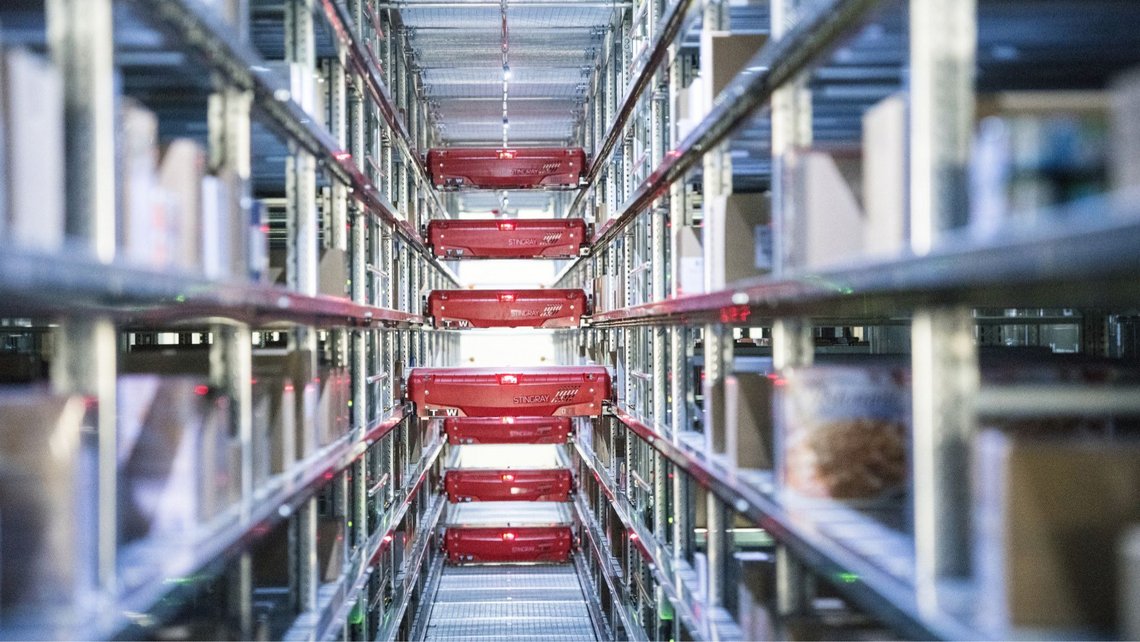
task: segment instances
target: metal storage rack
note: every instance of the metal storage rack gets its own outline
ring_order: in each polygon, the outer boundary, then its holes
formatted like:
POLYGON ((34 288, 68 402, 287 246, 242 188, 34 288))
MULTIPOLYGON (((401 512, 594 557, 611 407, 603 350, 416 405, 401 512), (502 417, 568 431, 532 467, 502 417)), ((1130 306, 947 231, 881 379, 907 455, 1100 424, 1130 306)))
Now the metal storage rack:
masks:
POLYGON ((1128 311, 1136 305, 1137 202, 1134 194, 1111 195, 1051 210, 1034 226, 1013 226, 983 241, 964 230, 965 165, 972 128, 974 89, 1102 86, 1104 76, 1136 64, 1135 56, 1115 56, 1122 34, 1110 26, 1133 12, 1117 2, 1081 8, 1063 3, 823 1, 777 0, 746 5, 676 2, 633 2, 605 38, 605 56, 595 73, 581 136, 592 155, 588 184, 568 212, 597 224, 591 255, 568 265, 554 287, 580 287, 600 297, 608 285, 621 291, 616 305, 597 307, 586 329, 562 332, 560 357, 615 367, 618 398, 612 419, 576 429, 583 490, 579 503, 587 549, 595 551, 591 578, 630 638, 740 639, 744 634, 736 591, 747 556, 738 556, 743 525, 761 526, 775 541, 765 565, 775 576, 770 616, 775 623, 812 613, 817 587, 826 587, 901 637, 971 639, 1043 634, 989 627, 979 620, 970 570, 968 445, 980 415, 1136 411, 1134 390, 980 385, 975 342, 985 345, 995 323, 989 308, 1078 308, 1060 320, 1080 325, 1083 353, 1106 355, 1104 310, 1128 311), (770 472, 740 468, 730 450, 739 428, 725 418, 725 381, 748 361, 734 351, 734 332, 770 346, 765 374, 813 361, 813 338, 838 326, 863 328, 872 350, 889 339, 910 344, 913 369, 912 535, 839 505, 811 510, 785 503, 770 472), (910 247, 891 257, 864 259, 822 270, 806 267, 790 241, 803 211, 793 185, 792 153, 813 143, 859 140, 859 115, 876 100, 903 90, 909 101, 910 247), (694 72, 693 46, 703 30, 769 21, 768 40, 686 135, 679 137, 672 105, 694 72), (774 235, 770 275, 727 283, 710 265, 724 265, 723 230, 699 216, 702 203, 737 189, 770 191, 774 235), (1019 42, 1009 21, 1048 13, 1051 59, 1084 51, 1103 68, 1046 74, 1039 44, 1019 42), (707 294, 680 292, 678 234, 702 225, 707 294), (1057 25, 1096 22, 1109 44, 1099 51, 1087 32, 1063 38, 1057 25), (1000 58, 997 41, 1023 53, 1016 63, 1000 58), (700 547, 708 570, 696 567, 693 551, 700 547))
MULTIPOLYGON (((458 353, 457 333, 425 327, 421 297, 459 283, 423 242, 421 228, 468 203, 490 210, 499 194, 436 194, 420 156, 434 145, 481 145, 499 136, 497 79, 485 96, 472 87, 486 78, 463 67, 501 59, 497 41, 455 39, 464 18, 431 12, 479 7, 505 17, 509 4, 551 11, 514 40, 549 45, 527 60, 582 64, 581 84, 552 84, 582 99, 582 112, 560 144, 585 146, 591 161, 580 192, 523 196, 596 226, 589 254, 568 262, 555 286, 593 292, 595 312, 583 328, 559 331, 559 362, 611 366, 618 400, 600 420, 574 418, 574 561, 596 632, 617 639, 743 639, 753 618, 769 618, 780 635, 821 611, 821 595, 838 596, 857 613, 841 625, 887 637, 971 639, 1074 634, 994 628, 979 620, 969 557, 968 445, 982 415, 1032 416, 1056 411, 1138 414, 1140 395, 1133 387, 980 384, 978 350, 1007 326, 1052 323, 1079 326, 1081 352, 1105 355, 1117 313, 1136 315, 1140 266, 1140 201, 1135 192, 1111 194, 1041 212, 1031 226, 1007 225, 989 238, 964 231, 965 169, 977 90, 1102 86, 1110 74, 1140 63, 1136 4, 1127 0, 763 0, 746 2, 494 0, 10 0, 0 5, 0 42, 47 54, 63 74, 67 112, 67 246, 56 254, 0 245, 0 336, 18 352, 50 356, 53 391, 91 399, 81 446, 91 466, 70 471, 94 490, 67 564, 80 571, 59 600, 0 616, 0 637, 107 638, 157 636, 170 624, 202 637, 400 640, 458 628, 466 586, 486 581, 481 568, 439 573, 443 436, 414 417, 402 391, 410 367, 451 365, 458 353), (727 417, 733 375, 746 371, 775 377, 826 352, 883 352, 908 346, 914 395, 909 503, 882 511, 893 525, 839 504, 804 508, 785 501, 772 471, 741 466, 732 450, 742 428, 727 417), (204 396, 223 401, 237 478, 235 498, 179 541, 121 542, 117 384, 126 355, 147 350, 194 351, 204 358, 204 396), (225 218, 240 228, 255 197, 269 208, 265 244, 285 253, 283 284, 248 277, 249 247, 222 277, 132 265, 117 245, 117 102, 128 95, 158 112, 163 138, 194 137, 207 147, 209 171, 235 193, 225 218), (862 110, 895 91, 906 95, 909 248, 821 269, 808 265, 793 242, 805 208, 795 181, 798 150, 857 141, 862 110), (326 439, 310 426, 282 472, 257 474, 269 420, 255 409, 255 358, 273 352, 300 354, 302 382, 340 368, 350 376, 351 408, 344 430, 326 439), (736 191, 770 194, 773 232, 769 274, 740 280, 724 276, 726 230, 705 206, 736 191), (715 32, 768 36, 700 118, 681 130, 680 95, 698 74, 701 40, 715 32), (704 293, 682 290, 681 233, 698 229, 704 237, 704 293), (322 252, 345 251, 350 287, 345 296, 321 294, 322 252), (747 572, 764 576, 773 589, 762 608, 746 609, 738 591, 747 572), (1032 14, 1055 41, 1005 29, 1032 14), (557 19, 604 9, 606 28, 591 14, 564 28, 557 19), (863 340, 820 348, 837 331, 863 340), (418 26, 405 26, 400 11, 420 11, 418 26), (290 65, 317 88, 280 73, 290 65), (458 121, 465 131, 440 131, 440 121, 458 121), (750 353, 739 349, 737 335, 754 339, 750 353), (430 80, 451 92, 432 96, 430 80), (1075 71, 1068 59, 1095 61, 1075 71)), ((533 80, 515 84, 512 144, 553 143, 544 119, 560 106, 533 80)), ((566 569, 518 572, 520 586, 544 582, 577 600, 566 569)), ((555 615, 589 636, 581 609, 555 615)))
POLYGON ((0 250, 0 310, 15 321, 5 332, 21 336, 49 326, 54 390, 91 398, 94 470, 82 482, 96 488, 98 499, 74 547, 76 569, 92 568, 89 578, 80 573, 74 592, 2 621, 3 636, 78 638, 155 635, 168 622, 190 626, 191 635, 304 639, 404 637, 435 539, 429 535, 444 506, 436 494, 442 438, 424 433, 401 398, 401 373, 416 364, 444 362, 458 343, 452 334, 423 327, 420 294, 455 281, 448 269, 435 263, 420 237, 419 225, 446 214, 417 158, 434 136, 402 38, 374 1, 203 2, 198 0, 52 0, 4 4, 0 12, 4 44, 26 46, 49 54, 64 76, 67 117, 67 251, 51 256, 7 246, 0 250), (209 346, 209 394, 229 400, 228 437, 238 455, 238 493, 233 502, 182 540, 119 545, 116 394, 118 360, 136 346, 157 345, 174 350, 209 346), (158 111, 163 135, 199 137, 208 149, 209 170, 237 193, 223 222, 248 221, 251 196, 278 201, 284 214, 270 211, 268 242, 288 253, 284 286, 247 278, 248 249, 240 254, 231 276, 214 277, 130 265, 116 246, 116 110, 120 95, 133 95, 158 111), (300 353, 309 377, 323 368, 345 368, 352 378, 346 431, 320 441, 310 425, 285 471, 255 479, 254 458, 265 456, 253 436, 268 418, 254 415, 252 385, 254 353, 273 345, 300 353), (321 252, 346 251, 350 291, 341 297, 318 294, 321 252), (268 58, 284 59, 318 81, 320 90, 291 83, 270 68, 268 58), (286 576, 281 586, 260 584, 255 559, 284 554, 278 562, 286 576), (318 564, 318 547, 339 549, 318 564))

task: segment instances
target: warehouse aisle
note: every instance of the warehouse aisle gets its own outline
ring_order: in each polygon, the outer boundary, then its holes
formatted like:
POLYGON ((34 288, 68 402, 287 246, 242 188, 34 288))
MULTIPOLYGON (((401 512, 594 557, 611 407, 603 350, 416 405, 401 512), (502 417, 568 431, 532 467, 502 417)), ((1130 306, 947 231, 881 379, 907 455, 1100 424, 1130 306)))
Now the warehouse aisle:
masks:
POLYGON ((566 642, 598 639, 594 632, 583 588, 572 565, 502 565, 498 566, 444 566, 427 625, 426 640, 479 641, 542 640, 552 642, 566 642))

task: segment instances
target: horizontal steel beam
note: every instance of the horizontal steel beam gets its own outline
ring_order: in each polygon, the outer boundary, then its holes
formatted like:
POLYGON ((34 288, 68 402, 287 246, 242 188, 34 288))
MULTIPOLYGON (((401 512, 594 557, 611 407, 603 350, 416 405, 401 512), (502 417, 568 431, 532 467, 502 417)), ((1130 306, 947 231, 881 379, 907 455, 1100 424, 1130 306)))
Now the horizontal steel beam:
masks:
MULTIPOLYGON (((401 2, 377 4, 377 10, 394 10, 448 8, 462 9, 469 8, 500 8, 501 2, 496 2, 479 0, 470 2, 459 2, 452 0, 408 0, 401 2)), ((509 9, 526 8, 606 8, 624 9, 631 7, 633 3, 623 2, 588 1, 578 2, 567 2, 563 0, 544 1, 538 0, 513 0, 508 4, 509 9)))

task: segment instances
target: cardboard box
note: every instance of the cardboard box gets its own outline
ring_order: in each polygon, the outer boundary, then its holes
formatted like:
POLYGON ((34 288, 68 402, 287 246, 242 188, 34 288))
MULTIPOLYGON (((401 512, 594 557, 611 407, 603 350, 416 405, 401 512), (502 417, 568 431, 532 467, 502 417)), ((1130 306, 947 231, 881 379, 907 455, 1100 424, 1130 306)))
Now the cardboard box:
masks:
POLYGON ((1110 170, 1111 186, 1117 189, 1130 188, 1140 188, 1140 69, 1135 69, 1119 77, 1112 85, 1110 121, 1110 170))
POLYGON ((727 431, 728 439, 726 450, 738 468, 771 470, 774 464, 773 447, 774 426, 772 420, 772 381, 762 374, 740 372, 728 376, 725 381, 726 419, 731 423, 727 431))
POLYGON ((866 111, 862 119, 863 161, 862 188, 866 217, 864 233, 864 250, 869 255, 893 255, 907 248, 909 241, 909 223, 906 205, 907 183, 907 107, 905 94, 895 94, 884 99, 866 111))
POLYGON ((311 454, 310 449, 322 446, 322 430, 328 425, 321 417, 321 394, 323 377, 313 367, 309 353, 283 350, 262 350, 253 354, 253 373, 256 383, 254 391, 267 396, 270 421, 263 434, 259 434, 259 428, 255 426, 255 442, 269 443, 270 471, 279 472, 287 470, 294 462, 311 454))
POLYGON ((673 126, 675 130, 674 136, 676 141, 683 141, 693 129, 698 121, 697 119, 693 118, 693 108, 691 95, 694 92, 692 83, 690 86, 677 90, 672 107, 672 112, 675 116, 672 120, 673 126))
POLYGON ((163 267, 169 263, 172 253, 167 234, 166 207, 165 198, 159 190, 157 175, 158 159, 158 123, 156 115, 133 99, 123 99, 120 116, 121 190, 121 218, 119 222, 119 248, 127 261, 150 267, 163 267))
POLYGON ((201 207, 201 227, 202 237, 200 243, 202 254, 200 259, 203 274, 210 279, 227 279, 233 275, 233 250, 230 238, 228 220, 230 216, 229 201, 229 193, 225 181, 213 176, 204 176, 202 180, 200 201, 201 207))
POLYGON ((127 375, 119 378, 117 394, 120 478, 120 544, 141 538, 183 540, 193 535, 198 525, 208 522, 236 500, 240 476, 236 470, 230 470, 229 400, 212 394, 203 379, 192 377, 161 377, 153 375, 127 375))
POLYGON ((254 478, 256 482, 287 471, 296 459, 296 424, 294 384, 291 379, 279 372, 268 373, 256 367, 252 392, 254 478))
POLYGON ((984 622, 991 627, 1074 628, 1110 633, 1115 630, 1117 542, 1130 525, 1140 520, 1140 444, 1088 439, 1033 439, 1010 436, 997 431, 984 431, 976 440, 974 509, 975 573, 978 579, 984 622))
POLYGON ((721 238, 705 238, 705 244, 714 243, 723 247, 723 265, 711 266, 705 261, 706 286, 710 291, 722 289, 727 284, 738 280, 763 274, 768 270, 757 265, 761 260, 765 260, 770 270, 770 259, 763 258, 770 256, 771 247, 758 246, 757 239, 770 238, 770 233, 766 235, 758 230, 770 227, 770 198, 763 194, 733 194, 706 201, 707 212, 703 228, 707 236, 719 230, 721 238), (724 221, 720 226, 716 221, 724 221))
POLYGON ((351 395, 351 377, 346 367, 338 368, 322 368, 319 386, 318 409, 317 414, 318 418, 319 444, 324 447, 349 432, 351 421, 351 409, 349 402, 351 395))
POLYGON ((740 581, 738 585, 739 624, 746 640, 769 640, 777 638, 773 609, 776 600, 775 587, 775 563, 773 558, 766 553, 752 552, 737 552, 735 556, 740 570, 740 581))
POLYGON ((799 258, 795 266, 812 269, 831 266, 858 258, 862 254, 865 231, 865 219, 853 186, 861 184, 858 159, 840 158, 820 151, 809 151, 800 156, 798 181, 804 206, 803 217, 797 221, 801 228, 796 233, 799 258))
POLYGON ((321 253, 319 264, 319 279, 318 294, 346 298, 349 294, 348 255, 344 250, 336 249, 324 249, 321 253))
POLYGON ((24 607, 47 606, 62 608, 74 598, 84 577, 84 563, 79 539, 93 534, 91 504, 93 500, 94 468, 86 468, 81 452, 80 440, 85 414, 84 398, 54 395, 34 388, 8 388, 0 394, 0 513, 3 517, 3 555, 0 559, 0 612, 10 613, 24 607))
POLYGON ((606 419, 597 419, 590 422, 593 427, 591 447, 597 458, 601 462, 608 468, 612 468, 614 460, 614 454, 611 448, 610 443, 612 427, 610 420, 606 419))
POLYGON ((187 139, 174 139, 163 150, 158 172, 159 186, 169 194, 168 220, 170 224, 166 231, 170 238, 168 242, 172 248, 171 263, 176 266, 196 270, 200 268, 202 252, 201 242, 203 237, 202 222, 202 185, 205 177, 206 153, 197 142, 187 139))
POLYGON ((7 182, 7 190, 0 189, 0 197, 6 196, 5 204, 0 204, 0 237, 19 247, 45 251, 58 250, 62 245, 65 228, 65 158, 63 81, 58 71, 45 59, 23 49, 4 51, 0 79, 0 98, 3 121, 0 127, 4 132, 0 140, 0 172, 0 183, 7 182))
POLYGON ((704 293, 704 257, 702 245, 697 229, 687 226, 683 226, 676 230, 678 259, 677 263, 678 269, 676 289, 679 296, 704 293))
POLYGON ((700 118, 713 106, 713 101, 744 67, 747 62, 766 44, 769 37, 765 34, 744 34, 721 31, 702 30, 700 46, 700 78, 705 90, 706 102, 700 118))
POLYGON ((345 545, 344 538, 344 518, 339 516, 320 518, 317 525, 317 545, 318 573, 319 581, 323 583, 333 583, 343 574, 344 566, 345 545))

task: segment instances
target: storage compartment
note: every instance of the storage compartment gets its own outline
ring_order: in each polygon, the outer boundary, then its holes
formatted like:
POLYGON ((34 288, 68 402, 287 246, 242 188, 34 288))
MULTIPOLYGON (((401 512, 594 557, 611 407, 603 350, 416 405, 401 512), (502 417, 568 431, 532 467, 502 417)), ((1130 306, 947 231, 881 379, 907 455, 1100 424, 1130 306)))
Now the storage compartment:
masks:
POLYGON ((56 251, 62 246, 65 232, 64 115, 64 88, 60 73, 49 61, 24 49, 0 50, 0 239, 18 247, 41 251, 56 251))
POLYGON ((494 219, 490 220, 432 220, 427 225, 427 241, 436 256, 452 258, 521 258, 571 258, 579 256, 586 242, 586 223, 581 219, 517 219, 503 220, 494 219))
POLYGON ((860 366, 827 365, 787 370, 780 381, 777 410, 780 444, 779 479, 785 489, 803 497, 862 501, 886 498, 904 492, 908 476, 910 393, 905 368, 868 364, 860 366))
POLYGON ((435 186, 449 189, 468 188, 491 189, 560 188, 578 188, 580 177, 585 168, 585 152, 579 148, 529 148, 507 149, 485 148, 430 149, 427 156, 428 171, 435 186))
POLYGON ((737 467, 743 469, 771 469, 773 465, 772 380, 764 375, 755 373, 739 372, 725 377, 726 418, 734 424, 728 427, 728 436, 735 439, 726 440, 726 453, 734 460, 737 467))
POLYGON ((230 450, 238 447, 230 437, 229 400, 213 392, 203 379, 191 377, 162 377, 151 375, 120 376, 118 383, 118 447, 120 498, 119 505, 120 545, 144 538, 157 542, 192 539, 199 527, 218 515, 237 500, 239 475, 230 450))
POLYGON ((85 559, 80 538, 89 536, 93 516, 94 488, 94 461, 86 471, 80 443, 85 413, 85 400, 80 397, 58 396, 35 388, 19 387, 0 391, 0 515, 3 519, 3 557, 0 561, 0 612, 9 617, 27 608, 43 607, 66 608, 76 596, 76 589, 89 578, 84 577, 85 559))
MULTIPOLYGON (((772 268, 771 257, 772 245, 769 196, 763 194, 737 193, 705 200, 702 246, 720 249, 714 261, 702 260, 700 276, 705 285, 711 285, 714 291, 723 288, 725 284, 766 273, 772 268)), ((682 257, 694 247, 683 235, 678 241, 682 257)), ((683 266, 680 274, 682 291, 693 294, 691 283, 685 283, 686 275, 683 266)), ((682 228, 682 234, 689 228, 682 228)))
POLYGON ((798 156, 798 171, 795 177, 803 200, 802 222, 795 231, 794 250, 796 267, 811 269, 830 267, 860 258, 863 252, 866 233, 866 221, 861 204, 862 170, 861 159, 853 151, 841 150, 829 152, 811 150, 798 156))
POLYGON ((567 417, 503 417, 499 418, 471 417, 458 418, 452 417, 444 420, 444 428, 450 445, 469 444, 559 444, 566 443, 571 433, 571 420, 567 417))
POLYGON ((1110 154, 1109 95, 1101 91, 1018 91, 978 96, 979 121, 972 146, 969 167, 970 192, 969 221, 975 233, 983 237, 999 234, 1010 223, 1032 224, 1048 219, 1048 209, 1104 192, 1109 185, 1108 159, 1110 154))
POLYGON ((864 229, 863 247, 868 256, 888 256, 897 254, 907 248, 909 243, 909 223, 905 199, 908 187, 906 170, 907 110, 906 95, 900 93, 885 98, 867 110, 862 116, 862 190, 866 224, 864 229))
POLYGON ((443 415, 489 417, 518 416, 599 416, 604 402, 610 398, 610 377, 605 367, 591 366, 537 367, 509 370, 490 368, 414 368, 408 377, 408 397, 415 405, 419 416, 443 415))
POLYGON ((974 552, 984 621, 1000 630, 1010 627, 1058 627, 1095 633, 1096 638, 1117 631, 1117 548, 1129 526, 1140 520, 1140 442, 1123 442, 1092 438, 1046 438, 1011 435, 996 431, 986 431, 977 439, 975 463, 974 552))
POLYGON ((428 297, 426 314, 433 318, 436 327, 481 328, 505 327, 570 328, 578 327, 582 314, 587 313, 585 293, 579 289, 531 289, 527 290, 435 290, 428 297))

